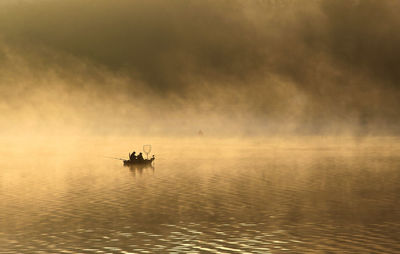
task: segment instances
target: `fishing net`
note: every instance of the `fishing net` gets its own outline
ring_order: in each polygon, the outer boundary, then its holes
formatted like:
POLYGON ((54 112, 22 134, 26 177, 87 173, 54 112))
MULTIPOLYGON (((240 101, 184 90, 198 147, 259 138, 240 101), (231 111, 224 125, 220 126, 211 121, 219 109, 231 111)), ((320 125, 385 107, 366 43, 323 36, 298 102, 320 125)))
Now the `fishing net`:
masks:
POLYGON ((150 145, 144 145, 143 148, 144 153, 146 153, 146 156, 148 160, 148 155, 151 151, 152 150, 152 146, 150 145))

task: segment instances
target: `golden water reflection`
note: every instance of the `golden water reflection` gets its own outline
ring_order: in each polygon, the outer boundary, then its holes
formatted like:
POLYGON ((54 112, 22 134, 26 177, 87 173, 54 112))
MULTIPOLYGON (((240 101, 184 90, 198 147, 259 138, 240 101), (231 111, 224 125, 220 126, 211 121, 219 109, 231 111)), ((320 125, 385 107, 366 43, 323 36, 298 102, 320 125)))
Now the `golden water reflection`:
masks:
POLYGON ((291 141, 270 139, 256 140, 154 140, 153 147, 157 156, 153 167, 139 168, 123 167, 121 161, 102 158, 101 155, 122 156, 137 143, 139 148, 143 141, 119 139, 90 139, 65 142, 43 142, 31 143, 20 152, 11 141, 3 140, 1 165, 0 178, 1 207, 0 236, 0 253, 33 253, 41 251, 48 253, 161 253, 169 252, 214 253, 256 253, 307 252, 362 253, 369 252, 394 253, 400 250, 400 191, 398 183, 400 179, 400 146, 397 139, 388 138, 360 140, 311 139, 306 141, 298 138, 291 141))

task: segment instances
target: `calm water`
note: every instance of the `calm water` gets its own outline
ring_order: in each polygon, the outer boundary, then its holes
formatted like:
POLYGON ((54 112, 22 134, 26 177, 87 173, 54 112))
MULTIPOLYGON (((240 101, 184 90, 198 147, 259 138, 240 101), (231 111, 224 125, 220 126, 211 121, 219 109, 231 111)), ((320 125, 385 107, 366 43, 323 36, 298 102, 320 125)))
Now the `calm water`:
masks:
POLYGON ((23 146, 24 140, 16 141, 3 140, 0 149, 0 253, 238 253, 301 253, 305 252, 326 253, 400 253, 400 140, 391 138, 349 139, 322 138, 283 140, 151 140, 156 157, 154 168, 126 168, 120 161, 100 157, 104 155, 122 157, 135 147, 138 152, 146 141, 131 139, 54 140, 37 140, 23 146))

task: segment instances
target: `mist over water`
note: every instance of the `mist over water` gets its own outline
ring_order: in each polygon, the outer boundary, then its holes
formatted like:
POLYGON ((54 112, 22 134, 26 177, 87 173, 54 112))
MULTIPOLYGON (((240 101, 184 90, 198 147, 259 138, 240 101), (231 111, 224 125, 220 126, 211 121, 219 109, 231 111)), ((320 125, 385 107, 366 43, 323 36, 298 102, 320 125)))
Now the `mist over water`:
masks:
POLYGON ((38 133, 57 135, 192 135, 202 128, 210 135, 259 136, 276 134, 325 135, 397 135, 399 123, 399 41, 398 37, 400 4, 396 1, 335 1, 331 0, 321 1, 153 1, 144 3, 140 1, 57 1, 40 0, 36 1, 2 1, 0 13, 0 78, 2 136, 38 133))
POLYGON ((146 141, 135 138, 91 139, 71 141, 61 140, 33 144, 23 153, 11 147, 9 141, 2 140, 2 155, 0 180, 1 202, 0 242, 1 250, 7 253, 33 253, 39 251, 47 253, 83 253, 104 252, 113 253, 216 252, 231 253, 240 252, 265 253, 329 251, 335 253, 375 252, 394 253, 400 250, 399 240, 399 192, 398 188, 400 163, 398 139, 388 138, 370 138, 360 142, 351 138, 310 138, 237 140, 227 139, 151 139, 156 159, 154 167, 140 168, 123 167, 121 161, 105 158, 101 155, 127 157, 126 151, 140 150, 140 146, 132 147, 133 143, 146 141))
POLYGON ((161 253, 170 252, 259 253, 302 252, 363 253, 399 253, 399 181, 400 71, 400 2, 388 0, 298 0, 210 1, 62 0, 6 1, 0 3, 0 253, 161 253), (133 149, 140 153, 143 144, 151 144, 156 158, 152 168, 125 168, 120 161, 105 157, 126 158, 133 149))

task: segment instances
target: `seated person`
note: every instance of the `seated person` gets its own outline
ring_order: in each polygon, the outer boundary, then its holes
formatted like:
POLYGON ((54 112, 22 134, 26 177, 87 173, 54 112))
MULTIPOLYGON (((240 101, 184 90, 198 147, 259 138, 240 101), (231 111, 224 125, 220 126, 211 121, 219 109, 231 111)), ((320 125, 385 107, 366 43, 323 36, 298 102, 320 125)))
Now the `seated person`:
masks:
POLYGON ((136 160, 137 156, 136 158, 135 152, 134 150, 132 154, 130 154, 130 157, 129 157, 131 161, 132 161, 136 160))
POLYGON ((137 157, 137 160, 141 161, 145 160, 144 159, 142 154, 141 151, 137 157))

